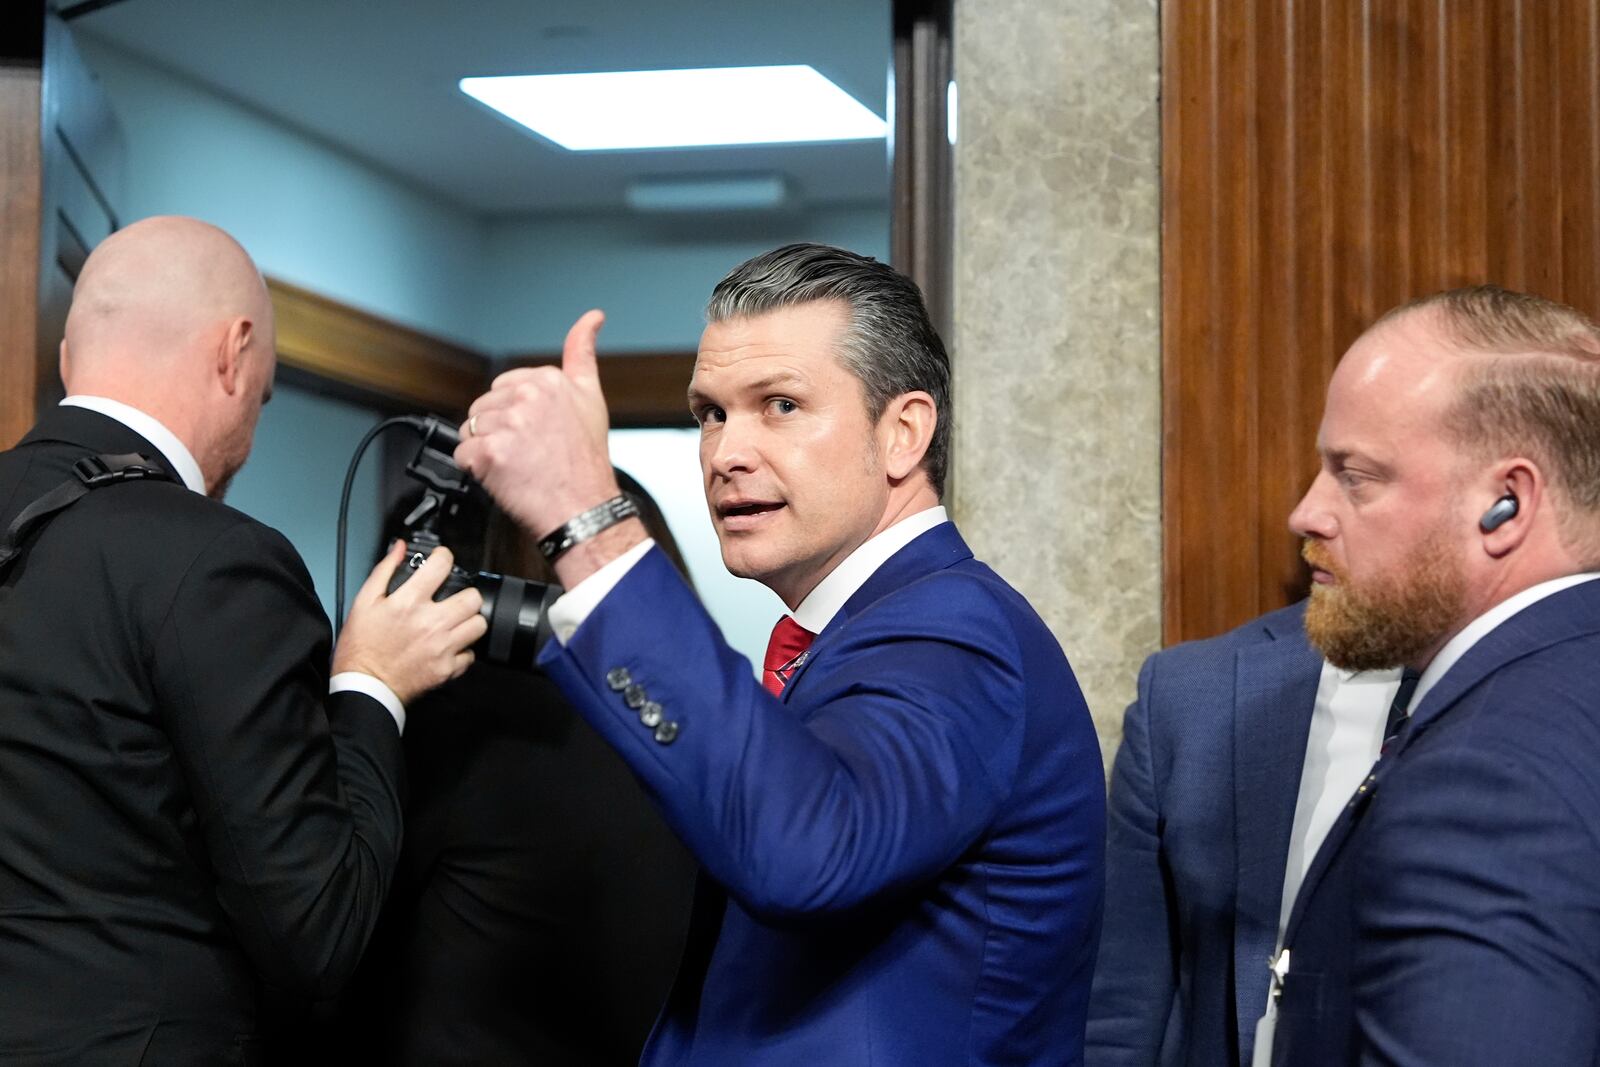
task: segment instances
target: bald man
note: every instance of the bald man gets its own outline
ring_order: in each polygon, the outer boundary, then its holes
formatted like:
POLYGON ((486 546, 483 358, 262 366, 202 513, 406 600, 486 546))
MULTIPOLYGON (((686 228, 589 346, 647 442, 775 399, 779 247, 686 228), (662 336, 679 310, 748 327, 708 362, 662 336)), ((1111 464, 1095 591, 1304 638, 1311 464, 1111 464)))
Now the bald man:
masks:
POLYGON ((87 260, 76 288, 60 359, 68 397, 0 460, 0 530, 9 530, 28 506, 65 486, 83 487, 73 465, 95 455, 148 468, 155 474, 88 489, 12 538, 20 552, 0 573, 0 1058, 5 1064, 207 1064, 260 1062, 263 1000, 329 994, 352 972, 378 913, 399 848, 404 703, 463 670, 484 627, 475 590, 431 602, 451 561, 439 552, 392 597, 381 595, 401 553, 392 550, 358 594, 329 671, 330 632, 303 564, 283 536, 219 502, 228 481, 246 459, 262 404, 270 397, 275 361, 272 309, 259 273, 243 250, 223 232, 192 219, 153 218, 110 236, 87 260))

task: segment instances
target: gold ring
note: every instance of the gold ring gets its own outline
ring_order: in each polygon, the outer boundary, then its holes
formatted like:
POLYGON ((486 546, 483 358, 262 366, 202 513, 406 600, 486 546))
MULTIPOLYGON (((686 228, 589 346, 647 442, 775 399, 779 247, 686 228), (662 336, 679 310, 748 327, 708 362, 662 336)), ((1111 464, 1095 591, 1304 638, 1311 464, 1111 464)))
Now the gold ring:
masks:
POLYGON ((478 436, 477 420, 478 416, 475 414, 468 419, 468 427, 470 436, 478 436))

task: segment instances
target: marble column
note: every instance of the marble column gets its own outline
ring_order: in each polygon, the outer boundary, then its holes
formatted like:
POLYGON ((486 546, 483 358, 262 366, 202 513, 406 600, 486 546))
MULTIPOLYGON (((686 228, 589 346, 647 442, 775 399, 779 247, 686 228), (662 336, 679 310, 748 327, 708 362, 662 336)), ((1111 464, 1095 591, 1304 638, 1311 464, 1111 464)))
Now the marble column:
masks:
POLYGON ((959 119, 955 166, 953 513, 975 550, 1026 595, 1058 636, 1082 684, 1108 761, 1120 739, 1123 709, 1133 696, 1139 663, 1158 646, 1160 626, 1159 13, 1157 0, 956 0, 953 45, 959 119))

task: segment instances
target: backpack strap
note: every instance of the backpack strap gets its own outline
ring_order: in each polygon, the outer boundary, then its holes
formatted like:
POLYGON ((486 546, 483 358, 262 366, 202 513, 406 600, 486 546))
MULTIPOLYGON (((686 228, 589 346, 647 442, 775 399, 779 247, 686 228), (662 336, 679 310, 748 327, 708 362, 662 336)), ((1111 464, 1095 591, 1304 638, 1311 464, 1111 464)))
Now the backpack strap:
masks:
POLYGON ((149 457, 136 453, 114 455, 89 455, 81 458, 73 464, 73 476, 24 508, 0 537, 0 575, 21 555, 26 540, 50 519, 94 489, 126 481, 141 480, 172 481, 171 476, 164 470, 154 465, 149 457))

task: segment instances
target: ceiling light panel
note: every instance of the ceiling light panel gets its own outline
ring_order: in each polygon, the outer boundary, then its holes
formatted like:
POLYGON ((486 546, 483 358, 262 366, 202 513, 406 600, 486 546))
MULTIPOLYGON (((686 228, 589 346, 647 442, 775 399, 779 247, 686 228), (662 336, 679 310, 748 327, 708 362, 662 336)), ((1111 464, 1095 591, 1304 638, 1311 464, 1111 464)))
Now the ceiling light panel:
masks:
POLYGON ((460 90, 538 134, 572 151, 692 147, 879 139, 886 137, 885 121, 809 65, 462 78, 460 90))

